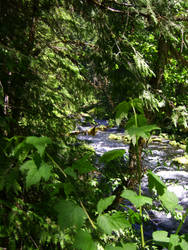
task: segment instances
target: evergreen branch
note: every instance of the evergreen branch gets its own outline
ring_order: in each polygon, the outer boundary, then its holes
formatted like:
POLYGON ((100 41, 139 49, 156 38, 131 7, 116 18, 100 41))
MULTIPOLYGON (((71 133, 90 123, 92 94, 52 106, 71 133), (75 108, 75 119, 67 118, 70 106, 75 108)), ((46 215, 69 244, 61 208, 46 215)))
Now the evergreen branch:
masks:
POLYGON ((186 15, 180 15, 182 16, 178 16, 174 17, 174 21, 188 21, 188 16, 186 15))
MULTIPOLYGON (((119 9, 115 9, 109 6, 105 6, 105 5, 95 0, 88 0, 89 3, 90 1, 90 3, 95 5, 101 9, 109 11, 115 13, 127 14, 127 15, 131 14, 135 15, 133 14, 138 14, 144 17, 149 18, 150 16, 150 15, 140 12, 134 10, 130 12, 130 10, 128 11, 121 10, 119 9)), ((127 7, 134 7, 131 5, 127 5, 127 7)), ((117 3, 116 1, 115 3, 117 3)))
POLYGON ((169 42, 168 41, 168 46, 172 55, 173 56, 177 59, 176 60, 180 62, 183 66, 187 66, 188 68, 188 60, 185 59, 177 49, 175 49, 173 45, 169 42))

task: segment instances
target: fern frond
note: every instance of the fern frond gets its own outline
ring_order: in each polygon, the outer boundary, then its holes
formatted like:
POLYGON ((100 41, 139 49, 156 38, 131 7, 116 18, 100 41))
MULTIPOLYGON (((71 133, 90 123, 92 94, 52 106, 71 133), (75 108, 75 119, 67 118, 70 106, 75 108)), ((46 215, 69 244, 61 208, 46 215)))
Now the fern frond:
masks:
POLYGON ((152 71, 147 63, 144 59, 142 55, 137 51, 136 51, 134 47, 133 48, 133 49, 135 53, 133 57, 135 62, 136 66, 141 74, 145 77, 149 76, 153 76, 151 75, 155 76, 154 72, 152 71))

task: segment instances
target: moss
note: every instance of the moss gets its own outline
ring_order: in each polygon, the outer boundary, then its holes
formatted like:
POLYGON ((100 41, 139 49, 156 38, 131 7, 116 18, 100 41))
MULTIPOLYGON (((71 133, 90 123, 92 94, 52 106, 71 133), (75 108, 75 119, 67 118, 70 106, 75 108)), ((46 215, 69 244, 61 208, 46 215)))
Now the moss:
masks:
POLYGON ((173 161, 174 162, 175 162, 186 167, 187 169, 188 167, 188 155, 186 154, 183 156, 174 158, 173 161))
POLYGON ((130 136, 126 135, 125 137, 125 135, 115 134, 110 134, 108 138, 111 140, 116 140, 124 143, 125 144, 129 144, 131 140, 130 136))
POLYGON ((179 143, 175 141, 170 141, 169 143, 170 145, 175 147, 179 147, 179 143))

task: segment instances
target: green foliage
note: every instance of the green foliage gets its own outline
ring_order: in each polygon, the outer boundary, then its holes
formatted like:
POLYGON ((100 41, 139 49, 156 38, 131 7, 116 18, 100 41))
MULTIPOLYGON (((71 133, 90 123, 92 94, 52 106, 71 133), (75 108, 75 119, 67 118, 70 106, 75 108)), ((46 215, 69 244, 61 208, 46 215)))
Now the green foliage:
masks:
POLYGON ((152 237, 153 235, 153 240, 155 241, 157 245, 161 246, 165 246, 169 248, 167 249, 175 249, 181 247, 179 248, 183 250, 187 249, 188 243, 180 236, 175 234, 171 234, 169 238, 168 236, 168 232, 164 231, 155 231, 157 232, 153 232, 152 237))
POLYGON ((90 172, 96 170, 96 168, 92 165, 88 159, 89 159, 89 155, 85 155, 84 157, 79 160, 75 161, 73 164, 71 169, 76 170, 77 170, 79 174, 89 173, 90 172))
POLYGON ((34 160, 30 160, 26 162, 20 167, 21 172, 22 171, 27 171, 26 182, 26 188, 30 188, 32 185, 37 184, 40 182, 41 178, 42 178, 46 181, 48 181, 51 175, 51 166, 42 161, 40 163, 36 164, 34 160))
POLYGON ((128 200, 137 208, 138 208, 146 204, 148 204, 152 205, 152 199, 148 197, 144 196, 137 195, 136 192, 135 192, 131 190, 124 190, 121 195, 124 198, 128 200))
POLYGON ((97 250, 97 247, 95 243, 92 238, 90 233, 83 231, 79 231, 77 235, 76 236, 74 245, 76 249, 86 250, 85 249, 97 250))
POLYGON ((122 120, 123 119, 128 117, 128 113, 131 107, 129 102, 124 101, 119 104, 118 105, 116 108, 116 121, 117 125, 121 125, 120 124, 122 120))
POLYGON ((165 243, 169 243, 169 241, 168 232, 164 231, 155 231, 157 232, 153 232, 153 239, 158 242, 162 242, 164 244, 165 243))
POLYGON ((148 125, 140 127, 133 126, 128 129, 127 128, 127 132, 132 139, 134 146, 136 143, 136 136, 137 138, 141 137, 145 139, 148 139, 150 136, 150 132, 154 130, 161 129, 158 126, 154 125, 148 125))
POLYGON ((100 215, 108 206, 112 204, 112 203, 115 198, 114 194, 113 196, 108 197, 104 199, 102 199, 98 202, 97 206, 97 210, 100 215))
POLYGON ((178 126, 176 125, 183 126, 185 128, 187 128, 188 126, 187 122, 188 120, 188 114, 186 106, 179 106, 176 108, 174 108, 172 115, 172 120, 176 128, 178 126))
MULTIPOLYGON (((148 138, 152 130, 160 129, 156 126, 147 124, 148 111, 159 111, 155 117, 160 121, 165 117, 170 117, 178 131, 187 127, 187 68, 187 46, 186 37, 187 1, 130 1, 126 3, 119 1, 56 1, 32 0, 17 1, 8 0, 1 3, 0 30, 0 80, 0 153, 1 157, 0 168, 0 222, 0 247, 8 249, 117 249, 135 249, 140 246, 145 247, 142 234, 140 242, 135 243, 136 236, 127 236, 132 231, 131 224, 140 223, 142 232, 142 206, 152 205, 152 199, 127 189, 123 191, 122 196, 132 202, 139 212, 131 210, 122 212, 112 211, 105 213, 115 199, 114 195, 106 198, 111 187, 105 188, 110 183, 114 186, 126 179, 125 171, 121 164, 121 159, 124 155, 124 149, 105 153, 99 160, 107 164, 113 163, 109 169, 110 175, 104 171, 101 179, 97 176, 99 169, 92 164, 93 154, 75 143, 75 139, 67 135, 82 118, 81 112, 84 107, 93 106, 94 115, 112 118, 114 106, 120 103, 116 109, 116 121, 118 125, 127 120, 126 129, 136 148, 140 137, 148 138), (103 176, 109 182, 101 184, 103 176), (119 162, 120 166, 113 167, 114 162, 119 162)), ((163 207, 173 213, 179 208, 177 199, 151 171, 148 175, 150 189, 156 189, 163 207)), ((177 236, 185 218, 181 222, 175 235, 168 236, 164 233, 154 234, 154 241, 172 249, 179 247, 187 250, 187 239, 183 236, 177 236)))
POLYGON ((66 200, 62 201, 60 201, 55 205, 55 209, 58 213, 57 218, 58 216, 58 223, 64 231, 65 228, 76 227, 76 229, 81 229, 79 228, 83 225, 84 221, 86 218, 85 214, 82 208, 74 203, 74 202, 66 200))
POLYGON ((177 197, 174 193, 170 192, 167 190, 165 190, 164 194, 160 196, 159 197, 162 202, 164 206, 165 207, 172 213, 173 213, 177 210, 175 209, 182 210, 182 207, 179 205, 178 204, 179 201, 177 197))
POLYGON ((125 154, 125 150, 124 149, 118 150, 114 149, 116 150, 109 151, 104 153, 100 159, 101 162, 109 162, 113 160, 123 156, 125 154))
POLYGON ((99 215, 97 219, 97 223, 102 230, 107 234, 112 234, 112 232, 118 230, 131 227, 130 223, 125 219, 125 214, 122 212, 116 212, 112 214, 105 214, 99 215))
POLYGON ((158 177, 160 176, 158 176, 151 172, 153 171, 149 170, 148 173, 148 184, 149 188, 151 191, 155 188, 158 194, 159 195, 163 195, 166 189, 166 186, 164 182, 162 182, 162 180, 158 177))
POLYGON ((33 136, 29 136, 31 137, 27 137, 25 141, 26 144, 29 144, 34 146, 37 150, 41 157, 44 155, 44 152, 47 145, 52 143, 51 139, 47 137, 40 137, 40 138, 33 136))

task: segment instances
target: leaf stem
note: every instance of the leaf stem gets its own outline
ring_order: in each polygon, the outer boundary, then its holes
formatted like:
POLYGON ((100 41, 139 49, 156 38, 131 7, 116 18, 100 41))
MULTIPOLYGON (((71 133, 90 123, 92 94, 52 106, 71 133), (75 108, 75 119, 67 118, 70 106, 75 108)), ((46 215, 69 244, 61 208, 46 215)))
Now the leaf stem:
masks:
POLYGON ((187 209, 184 215, 183 216, 183 217, 176 231, 175 235, 179 235, 178 234, 182 226, 185 221, 186 218, 188 214, 188 209, 187 209))
MULTIPOLYGON (((141 165, 139 157, 139 148, 138 141, 139 139, 137 135, 136 138, 136 158, 138 171, 139 177, 139 196, 141 196, 141 173, 142 175, 141 170, 141 165)), ((140 226, 141 240, 141 244, 143 250, 145 246, 144 234, 143 223, 142 221, 140 226)), ((131 101, 131 105, 133 109, 135 120, 135 124, 136 128, 138 127, 137 114, 134 106, 133 101, 131 101)), ((139 209, 139 213, 141 218, 143 217, 142 214, 142 206, 140 206, 139 209)))
POLYGON ((96 229, 96 227, 93 222, 88 213, 87 212, 87 211, 83 204, 81 200, 80 199, 80 204, 84 211, 89 220, 90 223, 93 228, 96 229))
POLYGON ((52 157, 47 153, 46 153, 49 158, 54 164, 62 173, 67 179, 67 175, 66 174, 58 164, 59 163, 56 163, 52 157))

